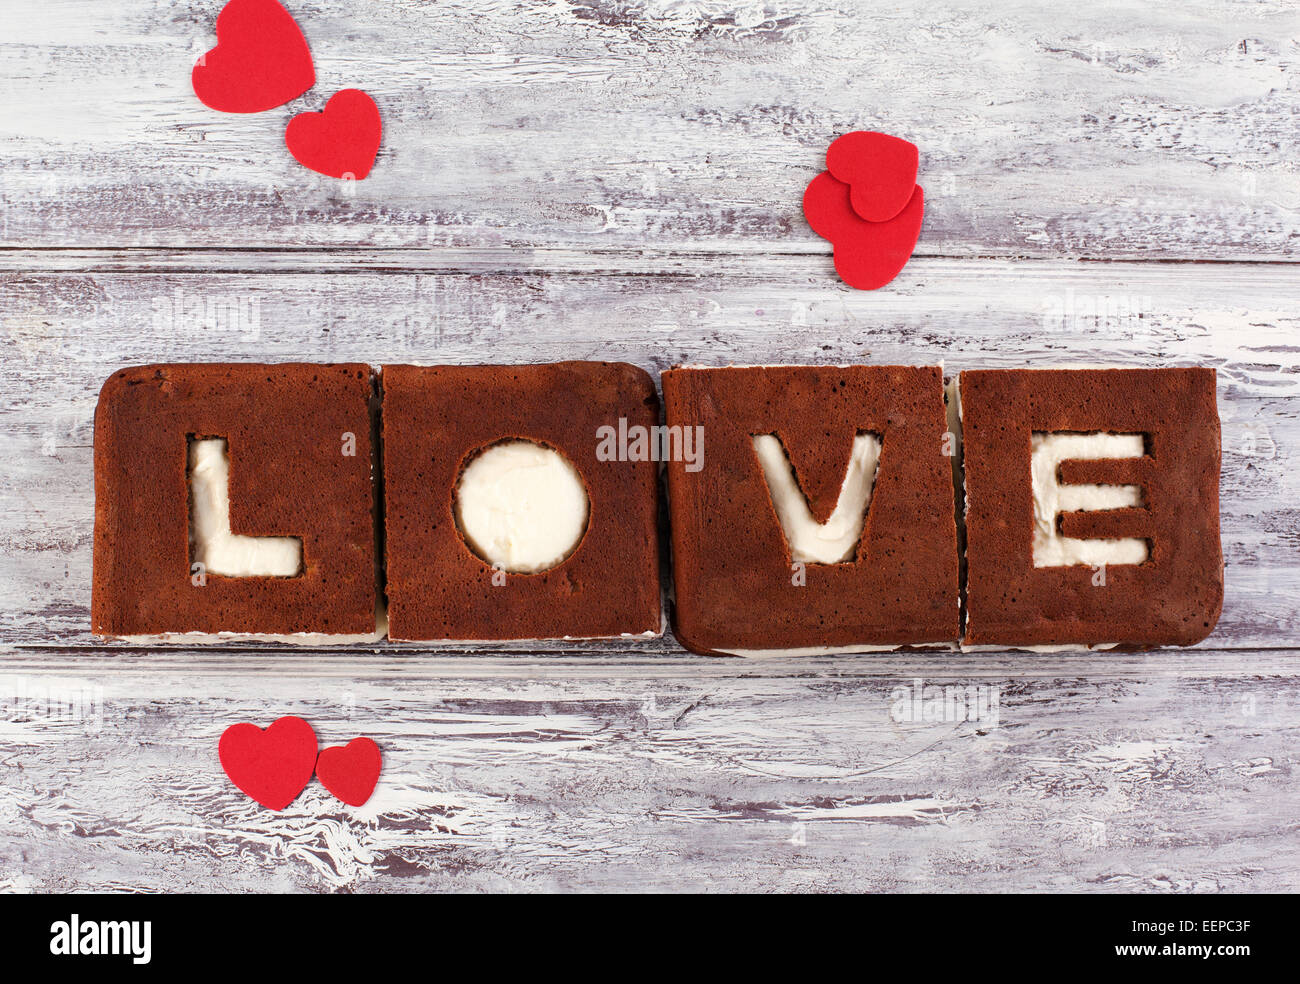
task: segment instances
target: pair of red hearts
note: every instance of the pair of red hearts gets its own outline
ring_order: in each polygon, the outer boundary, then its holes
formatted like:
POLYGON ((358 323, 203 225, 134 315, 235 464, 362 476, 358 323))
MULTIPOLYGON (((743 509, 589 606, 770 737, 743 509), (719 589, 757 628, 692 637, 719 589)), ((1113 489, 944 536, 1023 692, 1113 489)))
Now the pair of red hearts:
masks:
MULTIPOLYGON (((257 113, 281 106, 307 92, 316 82, 312 57, 305 38, 291 15, 277 0, 229 0, 218 16, 216 27, 218 44, 193 67, 192 85, 200 101, 211 108, 229 113, 257 113)), ((369 95, 357 89, 344 89, 329 99, 322 113, 300 113, 289 122, 285 137, 288 150, 304 166, 331 177, 361 180, 369 174, 380 146, 382 126, 379 110, 369 95)))
POLYGON ((919 158, 918 147, 907 141, 883 133, 859 131, 843 135, 831 144, 826 156, 828 170, 816 176, 806 189, 803 202, 805 215, 814 232, 833 243, 835 268, 843 281, 856 289, 874 290, 892 281, 907 263, 918 239, 924 210, 924 192, 916 182, 919 158))
POLYGON ((264 730, 250 723, 231 725, 220 737, 218 752, 223 769, 237 787, 260 804, 277 811, 289 805, 302 791, 315 773, 330 793, 348 805, 361 806, 371 797, 379 776, 383 759, 378 745, 369 738, 356 738, 344 746, 329 747, 319 752, 316 734, 307 721, 294 716, 284 716, 264 730))

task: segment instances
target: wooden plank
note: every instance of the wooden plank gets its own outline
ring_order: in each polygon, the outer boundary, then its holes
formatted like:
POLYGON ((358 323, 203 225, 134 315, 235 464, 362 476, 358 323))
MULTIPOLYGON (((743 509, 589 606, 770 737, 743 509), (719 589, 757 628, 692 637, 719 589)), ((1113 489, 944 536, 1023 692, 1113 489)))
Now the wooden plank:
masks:
MULTIPOLYGON (((652 261, 627 273, 584 269, 609 259, 532 255, 513 271, 500 253, 483 264, 463 272, 385 273, 359 266, 355 272, 197 273, 8 273, 0 275, 0 323, 3 335, 0 501, 0 642, 29 645, 87 644, 92 516, 91 423, 98 386, 116 367, 153 361, 288 361, 528 362, 578 358, 627 360, 657 371, 677 362, 945 362, 949 369, 1098 362, 1120 365, 1208 365, 1218 368, 1224 439, 1222 508, 1228 588, 1223 618, 1207 646, 1257 649, 1295 646, 1300 561, 1294 545, 1300 484, 1290 450, 1300 442, 1296 332, 1300 327, 1300 283, 1287 265, 1030 263, 919 259, 888 292, 852 292, 827 279, 824 258, 696 256, 685 271, 664 272, 652 261)), ((672 643, 627 644, 630 651, 671 652, 672 643)))
POLYGON ((0 246, 321 246, 671 248, 826 253, 800 216, 800 197, 832 137, 853 128, 881 128, 918 142, 928 203, 920 255, 1295 260, 1300 253, 1300 137, 1295 100, 1300 12, 1290 0, 1209 0, 1142 6, 1123 0, 1068 5, 907 0, 870 8, 802 0, 756 5, 729 0, 539 3, 492 1, 377 3, 364 0, 290 4, 313 47, 320 84, 288 107, 252 116, 222 115, 199 105, 189 88, 190 62, 211 45, 218 0, 177 7, 144 0, 47 2, 7 9, 0 45, 0 246), (285 123, 346 85, 372 91, 385 114, 386 136, 378 165, 368 181, 350 185, 319 177, 295 164, 282 146, 285 123))
POLYGON ((290 891, 571 890, 1290 891, 1300 876, 1291 770, 1300 754, 1299 683, 1291 656, 1238 652, 1184 656, 952 658, 940 663, 895 657, 801 661, 429 658, 301 659, 267 656, 216 659, 203 651, 96 658, 65 651, 38 656, 7 652, 0 661, 0 888, 12 890, 290 891), (307 717, 325 745, 366 733, 381 743, 386 761, 380 787, 365 808, 346 809, 315 783, 282 814, 260 809, 226 782, 216 757, 217 738, 232 722, 269 721, 288 712, 307 717), (926 687, 953 688, 948 708, 910 718, 916 678, 926 687))

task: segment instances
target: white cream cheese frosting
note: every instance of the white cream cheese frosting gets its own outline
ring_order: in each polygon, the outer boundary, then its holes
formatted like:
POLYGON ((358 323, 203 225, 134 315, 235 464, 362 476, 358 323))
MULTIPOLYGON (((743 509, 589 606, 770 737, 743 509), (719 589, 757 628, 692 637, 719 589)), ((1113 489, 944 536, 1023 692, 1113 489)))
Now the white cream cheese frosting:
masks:
POLYGON ((1078 433, 1033 433, 1031 447, 1031 468, 1034 517, 1033 560, 1035 567, 1141 564, 1149 558, 1147 541, 1139 538, 1102 539, 1084 539, 1065 537, 1058 531, 1057 516, 1064 512, 1108 510, 1142 506, 1141 488, 1131 485, 1067 485, 1058 481, 1061 461, 1073 459, 1086 460, 1140 458, 1146 453, 1142 434, 1078 433))
POLYGON ((236 642, 277 643, 306 647, 341 646, 359 644, 374 644, 386 640, 388 624, 385 606, 381 603, 376 605, 375 630, 369 633, 347 634, 332 634, 309 632, 301 632, 288 634, 248 633, 225 631, 215 633, 189 632, 126 636, 119 637, 129 643, 152 645, 156 644, 205 645, 236 642))
POLYGON ((899 652, 907 648, 920 651, 958 651, 958 645, 953 642, 941 643, 903 643, 887 645, 858 644, 830 647, 801 647, 782 649, 746 649, 718 650, 725 655, 749 658, 795 658, 892 652, 899 652))
POLYGON ((854 438, 850 460, 834 511, 824 524, 815 522, 807 498, 799 487, 790 461, 779 439, 773 435, 754 435, 752 441, 793 561, 817 564, 837 564, 853 560, 861 537, 881 450, 881 441, 875 434, 863 433, 854 438))
POLYGON ((276 536, 256 537, 233 534, 230 527, 229 464, 226 439, 193 440, 189 447, 190 503, 190 533, 193 560, 204 565, 205 573, 231 577, 294 577, 302 571, 302 544, 299 538, 276 536))
POLYGON ((586 530, 590 506, 584 483, 574 466, 558 451, 529 441, 517 440, 493 445, 474 457, 464 471, 456 488, 455 509, 458 526, 472 550, 491 565, 510 573, 537 573, 557 566, 574 551, 586 530))

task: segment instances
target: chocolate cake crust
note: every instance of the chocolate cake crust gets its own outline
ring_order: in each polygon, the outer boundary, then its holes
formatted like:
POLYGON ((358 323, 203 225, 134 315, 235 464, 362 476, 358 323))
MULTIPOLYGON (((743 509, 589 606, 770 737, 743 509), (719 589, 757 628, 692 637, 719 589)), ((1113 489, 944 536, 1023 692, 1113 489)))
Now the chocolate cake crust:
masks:
POLYGON ((996 370, 962 372, 959 380, 964 429, 967 512, 968 615, 965 642, 970 645, 1191 645, 1209 636, 1220 614, 1223 594, 1223 565, 1219 525, 1220 433, 1213 368, 1178 369, 996 370), (1141 486, 1143 507, 1061 514, 1058 527, 1064 536, 1082 538, 1134 537, 1149 540, 1149 558, 1145 563, 1107 565, 1102 579, 1090 564, 1034 568, 1032 550, 1034 511, 1030 464, 1032 434, 1062 432, 1144 434, 1146 454, 1143 458, 1061 462, 1058 475, 1063 483, 1128 484, 1141 486))
POLYGON ((374 472, 371 433, 372 372, 367 365, 172 364, 128 368, 115 373, 103 384, 96 412, 94 449, 96 502, 91 630, 106 637, 192 632, 290 635, 304 633, 361 635, 374 632, 377 595, 374 472), (191 582, 188 447, 191 438, 225 438, 228 443, 231 530, 235 535, 300 537, 303 570, 296 577, 225 577, 209 573, 201 586, 191 582), (354 456, 344 455, 345 434, 353 435, 354 456))
POLYGON ((856 366, 785 366, 730 368, 675 368, 662 374, 668 426, 703 427, 704 467, 691 473, 680 460, 668 464, 675 589, 675 632, 686 647, 701 653, 953 643, 959 634, 958 562, 950 439, 945 441, 946 427, 942 374, 938 367, 856 366), (823 523, 835 509, 856 435, 871 432, 881 437, 881 454, 855 561, 805 565, 806 584, 796 587, 791 555, 751 438, 774 433, 784 446, 814 519, 823 523))
POLYGON ((626 634, 658 634, 661 628, 658 534, 658 466, 655 461, 598 460, 598 429, 603 426, 656 427, 659 403, 653 381, 642 369, 622 363, 568 362, 548 365, 427 367, 396 365, 383 367, 385 488, 390 638, 397 640, 488 640, 616 637, 626 634), (544 572, 515 574, 495 570, 469 547, 455 522, 454 499, 458 478, 471 457, 486 447, 509 440, 527 440, 558 450, 577 468, 586 488, 590 509, 586 531, 570 556, 544 572))

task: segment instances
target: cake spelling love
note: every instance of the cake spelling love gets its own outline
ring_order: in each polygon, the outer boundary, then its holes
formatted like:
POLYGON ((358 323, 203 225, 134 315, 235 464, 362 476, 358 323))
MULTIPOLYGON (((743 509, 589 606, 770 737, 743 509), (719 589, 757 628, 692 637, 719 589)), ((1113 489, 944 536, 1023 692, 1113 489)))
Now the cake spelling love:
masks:
POLYGON ((525 366, 157 365, 122 369, 104 383, 96 412, 93 632, 104 637, 195 643, 243 638, 296 644, 652 638, 664 632, 667 593, 677 639, 695 652, 722 655, 809 655, 900 648, 1136 648, 1194 644, 1212 633, 1223 603, 1223 561, 1219 531, 1220 431, 1212 368, 971 370, 947 380, 938 366, 829 366, 677 367, 662 375, 662 395, 644 370, 622 363, 566 362, 525 366), (665 489, 672 572, 661 572, 660 498, 665 489))

